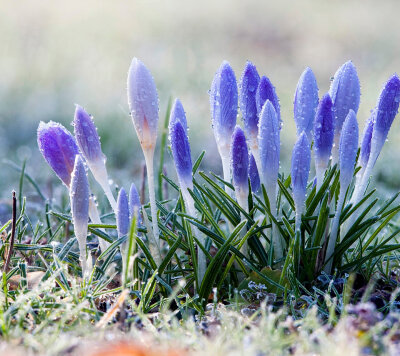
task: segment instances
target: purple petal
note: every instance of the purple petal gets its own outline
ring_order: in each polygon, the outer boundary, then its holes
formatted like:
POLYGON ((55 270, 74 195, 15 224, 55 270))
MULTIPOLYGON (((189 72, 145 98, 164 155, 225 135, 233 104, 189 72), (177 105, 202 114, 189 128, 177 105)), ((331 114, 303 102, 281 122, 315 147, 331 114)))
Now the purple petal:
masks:
POLYGON ((256 93, 260 78, 256 68, 250 61, 248 61, 243 72, 241 79, 239 99, 239 103, 244 123, 244 127, 246 134, 250 137, 256 137, 258 130, 258 120, 256 100, 256 93))
POLYGON ((154 149, 156 144, 158 121, 158 96, 154 80, 150 72, 142 62, 136 58, 134 58, 129 69, 127 85, 128 89, 128 102, 134 126, 143 149, 154 149))
POLYGON ((310 68, 306 68, 302 74, 297 85, 294 101, 294 118, 297 130, 298 137, 303 131, 307 134, 308 139, 311 140, 311 132, 313 128, 313 124, 318 103, 318 88, 316 79, 313 72, 310 68))
POLYGON ((258 116, 260 114, 264 105, 267 100, 270 100, 273 105, 277 115, 279 121, 281 121, 280 107, 279 100, 276 93, 275 88, 272 84, 268 77, 262 76, 259 83, 256 94, 256 101, 258 116))
POLYGON ((128 198, 124 188, 121 188, 118 195, 117 204, 116 220, 117 226, 118 236, 119 238, 128 234, 130 226, 130 218, 128 198))
POLYGON ((98 134, 92 118, 80 105, 76 105, 76 109, 73 123, 76 140, 81 152, 85 158, 89 163, 93 162, 97 162, 100 160, 104 160, 104 156, 101 149, 100 139, 98 134))
POLYGON ((186 132, 188 128, 187 126, 187 122, 185 112, 181 102, 178 98, 175 101, 173 106, 171 110, 169 124, 170 126, 175 124, 174 123, 177 121, 181 121, 180 122, 186 132))
POLYGON ((360 163, 363 168, 365 168, 366 167, 370 156, 371 148, 371 142, 376 113, 376 109, 375 111, 374 109, 369 118, 364 129, 363 136, 361 144, 360 153, 360 163))
POLYGON ((234 187, 237 192, 244 192, 248 191, 248 183, 249 157, 247 144, 245 135, 242 129, 237 125, 232 136, 231 155, 232 179, 234 187))
POLYGON ((40 122, 37 132, 37 140, 40 151, 47 162, 57 175, 68 188, 70 186, 71 178, 71 174, 73 170, 75 161, 75 156, 79 154, 79 150, 74 138, 70 132, 65 127, 58 123, 51 121, 48 123, 40 122))
POLYGON ((82 159, 80 155, 76 155, 74 167, 71 178, 70 196, 71 204, 71 210, 73 223, 76 230, 87 227, 89 216, 89 185, 86 172, 85 166, 82 159))
POLYGON ((254 157, 251 153, 250 155, 249 162, 249 175, 251 187, 253 192, 255 193, 259 192, 260 188, 260 178, 259 174, 254 157))
POLYGON ((238 106, 238 92, 236 78, 233 70, 227 61, 224 61, 215 75, 211 86, 210 95, 210 105, 214 134, 218 145, 222 140, 222 143, 229 143, 236 123, 238 106))

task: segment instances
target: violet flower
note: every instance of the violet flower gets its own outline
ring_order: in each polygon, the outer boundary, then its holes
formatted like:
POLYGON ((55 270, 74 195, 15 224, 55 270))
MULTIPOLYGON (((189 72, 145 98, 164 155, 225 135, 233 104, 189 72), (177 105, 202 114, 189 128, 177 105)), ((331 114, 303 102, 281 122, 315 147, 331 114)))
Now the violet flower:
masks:
MULTIPOLYGON (((153 232, 155 242, 158 251, 160 251, 159 232, 157 217, 157 210, 155 197, 154 176, 154 153, 156 144, 158 123, 158 96, 155 84, 152 76, 150 72, 142 62, 136 58, 134 58, 129 69, 128 76, 128 101, 134 126, 143 151, 146 163, 148 181, 150 204, 152 218, 153 232)), ((161 252, 157 259, 161 262, 161 252)))
POLYGON ((259 83, 256 94, 256 101, 258 116, 260 114, 264 105, 267 100, 270 100, 276 112, 279 122, 281 121, 280 106, 279 100, 277 96, 275 88, 272 84, 268 77, 262 76, 259 83))
POLYGON ((128 197, 124 188, 121 188, 119 192, 117 201, 116 220, 118 236, 120 238, 128 234, 130 226, 130 213, 129 208, 128 197))
POLYGON ((312 139, 311 132, 312 132, 314 119, 318 102, 318 88, 316 79, 311 69, 307 67, 302 74, 298 82, 295 94, 294 103, 294 118, 297 130, 298 137, 303 131, 306 133, 309 143, 312 139))
MULTIPOLYGON (((227 61, 224 61, 215 75, 211 86, 210 95, 210 105, 212 120, 212 126, 219 153, 222 161, 224 180, 228 182, 231 182, 230 163, 230 151, 231 137, 237 120, 238 100, 238 92, 235 74, 233 70, 227 61)), ((225 190, 229 189, 226 185, 225 190)))
POLYGON ((334 119, 335 132, 333 152, 333 164, 337 163, 340 138, 343 124, 350 110, 353 110, 357 115, 360 101, 360 85, 359 80, 355 66, 351 61, 348 61, 339 68, 335 74, 329 92, 333 103, 334 119))
POLYGON ((73 124, 76 140, 80 150, 82 153, 94 177, 101 186, 105 193, 114 212, 116 211, 117 207, 116 202, 110 189, 109 180, 105 164, 105 157, 101 149, 100 139, 92 118, 81 106, 76 105, 76 107, 73 124))
MULTIPOLYGON (((280 154, 280 123, 272 102, 267 99, 260 114, 258 136, 260 154, 261 170, 260 175, 262 184, 264 185, 269 199, 271 213, 276 219, 277 213, 276 208, 277 182, 279 170, 280 154)), ((276 233, 276 231, 273 224, 272 227, 272 237, 276 258, 279 259, 282 257, 282 248, 279 237, 276 233)))
POLYGON ((260 178, 259 174, 254 157, 250 152, 249 163, 249 176, 252 192, 257 194, 259 192, 260 188, 260 178))
POLYGON ((256 161, 258 170, 260 171, 258 141, 257 137, 258 133, 258 117, 256 99, 256 94, 260 79, 259 75, 255 66, 248 60, 241 77, 239 99, 239 104, 243 119, 244 125, 244 131, 246 134, 248 141, 250 150, 256 161))
POLYGON ((325 172, 328 166, 331 154, 334 136, 333 114, 332 107, 332 102, 329 94, 325 94, 319 103, 315 119, 314 128, 314 143, 315 161, 317 185, 317 191, 321 187, 325 172))
POLYGON ((336 209, 336 213, 332 223, 331 233, 329 239, 325 260, 325 272, 329 274, 331 272, 333 260, 332 256, 334 252, 336 242, 339 228, 340 217, 344 203, 347 190, 352 180, 355 166, 358 147, 358 124, 355 112, 350 109, 349 113, 343 125, 340 141, 339 150, 339 157, 340 175, 339 179, 340 185, 340 191, 336 209))
POLYGON ((75 157, 79 154, 79 150, 74 138, 70 132, 65 127, 58 123, 51 121, 48 123, 40 122, 37 132, 37 140, 40 151, 47 162, 56 174, 67 187, 69 188, 71 180, 71 175, 74 167, 75 157))
POLYGON ((291 176, 293 197, 296 210, 295 227, 296 231, 300 231, 301 223, 301 216, 304 210, 304 206, 306 195, 307 183, 309 175, 311 158, 310 145, 306 133, 302 132, 293 148, 291 164, 291 176))
POLYGON ((88 272, 87 268, 86 249, 86 245, 89 214, 89 185, 84 164, 80 155, 76 155, 74 167, 71 177, 70 198, 71 206, 72 220, 74 227, 74 231, 79 245, 80 257, 82 268, 82 276, 85 278, 88 272))

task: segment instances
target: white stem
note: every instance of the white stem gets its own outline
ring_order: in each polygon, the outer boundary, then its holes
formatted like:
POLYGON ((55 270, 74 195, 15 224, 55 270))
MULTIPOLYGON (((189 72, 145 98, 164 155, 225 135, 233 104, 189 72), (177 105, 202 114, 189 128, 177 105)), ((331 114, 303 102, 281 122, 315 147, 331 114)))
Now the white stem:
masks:
MULTIPOLYGON (((248 205, 247 194, 242 192, 237 192, 236 196, 238 204, 247 212, 248 212, 248 205)), ((247 257, 249 257, 248 250, 248 244, 247 239, 242 246, 241 250, 240 251, 247 257)), ((241 236, 242 238, 246 234, 246 230, 244 229, 242 229, 241 236)), ((242 212, 241 215, 241 220, 245 219, 245 217, 242 212)))
POLYGON ((327 249, 325 257, 325 262, 326 264, 324 269, 325 273, 330 274, 331 272, 333 262, 333 258, 331 258, 334 252, 338 234, 339 228, 340 217, 344 202, 347 187, 340 190, 340 192, 336 212, 335 216, 333 221, 327 249))
MULTIPOLYGON (((270 218, 271 226, 271 237, 274 248, 276 261, 282 258, 283 256, 283 251, 281 242, 280 237, 279 230, 276 229, 274 222, 270 218)), ((276 199, 273 198, 270 202, 270 208, 272 216, 276 219, 277 219, 276 206, 276 199)))
POLYGON ((340 137, 340 133, 336 133, 334 137, 334 144, 332 148, 332 166, 333 166, 338 163, 339 159, 339 151, 340 137))
POLYGON ((74 226, 75 231, 75 235, 77 239, 80 253, 80 259, 82 270, 82 277, 83 279, 87 276, 88 272, 87 266, 86 251, 87 229, 87 225, 83 224, 75 223, 74 226))
POLYGON ((116 200, 115 200, 111 191, 108 178, 108 174, 104 163, 103 161, 99 161, 97 162, 88 162, 89 167, 94 177, 100 185, 102 188, 109 202, 111 207, 115 214, 116 214, 117 209, 117 205, 116 200))
MULTIPOLYGON (((198 273, 198 280, 199 284, 198 288, 200 288, 203 279, 206 271, 207 265, 206 257, 202 249, 198 245, 197 251, 198 273)), ((194 201, 192 197, 188 192, 186 188, 184 188, 182 193, 187 207, 188 213, 192 216, 196 218, 197 217, 197 213, 194 205, 194 201)), ((200 232, 197 227, 193 226, 192 227, 193 232, 196 238, 204 248, 205 242, 205 238, 200 232)))
POLYGON ((303 209, 296 209, 295 220, 295 232, 301 232, 301 218, 303 211, 303 209))
MULTIPOLYGON (((91 196, 89 202, 89 216, 93 224, 102 224, 97 208, 95 201, 93 196, 91 196)), ((110 245, 108 242, 101 238, 98 238, 101 251, 104 252, 110 245)), ((99 230, 104 231, 104 228, 99 230)))
POLYGON ((157 211, 155 195, 154 176, 154 172, 153 161, 154 153, 153 149, 148 151, 144 151, 144 155, 146 164, 147 172, 148 183, 149 195, 150 205, 152 220, 153 233, 156 245, 161 257, 159 235, 159 231, 157 217, 157 211))
MULTIPOLYGON (((223 171, 224 181, 231 183, 231 172, 230 159, 229 154, 225 156, 221 156, 222 161, 223 171)), ((234 191, 231 189, 226 185, 225 184, 224 190, 225 188, 225 192, 229 194, 232 198, 234 195, 234 191)))

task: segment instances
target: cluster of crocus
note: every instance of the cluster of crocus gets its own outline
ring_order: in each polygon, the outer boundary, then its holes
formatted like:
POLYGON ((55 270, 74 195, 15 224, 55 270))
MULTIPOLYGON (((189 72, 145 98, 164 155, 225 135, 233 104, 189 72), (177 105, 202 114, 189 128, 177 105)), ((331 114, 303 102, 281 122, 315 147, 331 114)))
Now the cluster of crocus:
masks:
MULTIPOLYGON (((340 238, 340 217, 347 196, 353 204, 360 200, 398 110, 400 99, 400 79, 394 74, 384 86, 376 106, 367 122, 361 142, 361 149, 358 163, 361 167, 356 178, 357 182, 353 195, 351 190, 358 148, 358 131, 357 112, 360 100, 360 84, 354 64, 349 61, 338 69, 331 84, 330 91, 319 100, 317 81, 311 69, 306 67, 299 80, 294 97, 294 120, 297 131, 297 139, 293 148, 291 166, 291 183, 295 214, 295 234, 300 233, 301 229, 311 165, 311 147, 315 151, 316 190, 320 190, 326 172, 330 165, 338 164, 340 189, 333 220, 325 257, 325 271, 330 274, 336 241, 340 238)), ((234 72, 228 62, 224 61, 215 75, 210 92, 210 104, 213 130, 222 163, 224 180, 233 185, 234 191, 226 190, 247 213, 249 193, 260 194, 265 188, 271 217, 271 241, 276 261, 283 259, 286 246, 276 227, 280 214, 277 204, 280 157, 280 138, 282 123, 279 100, 274 87, 268 77, 259 75, 256 68, 251 62, 247 62, 238 86, 234 72), (243 119, 243 130, 237 123, 238 107, 243 119)), ((77 105, 74 120, 75 138, 58 123, 39 124, 38 143, 43 156, 59 177, 70 190, 72 219, 79 245, 84 276, 87 270, 85 252, 88 218, 97 223, 101 223, 95 204, 91 200, 85 166, 89 167, 94 177, 103 189, 116 216, 118 236, 122 237, 128 234, 133 215, 141 219, 139 198, 135 185, 131 186, 129 198, 125 190, 121 188, 116 202, 109 186, 104 156, 101 150, 100 140, 92 118, 81 107, 77 105)), ((153 228, 147 227, 147 235, 154 258, 160 264, 162 257, 155 194, 153 165, 158 129, 158 96, 155 84, 150 72, 140 60, 134 58, 129 69, 128 78, 128 101, 134 126, 146 161, 151 214, 153 228)), ((169 133, 171 150, 185 207, 190 216, 197 217, 193 196, 193 171, 186 116, 181 102, 177 98, 170 113, 169 133)), ((193 233, 197 243, 197 281, 200 286, 207 267, 205 238, 194 225, 193 233)), ((242 253, 249 255, 247 243, 242 246, 242 253)), ((102 249, 108 248, 103 242, 102 249)))

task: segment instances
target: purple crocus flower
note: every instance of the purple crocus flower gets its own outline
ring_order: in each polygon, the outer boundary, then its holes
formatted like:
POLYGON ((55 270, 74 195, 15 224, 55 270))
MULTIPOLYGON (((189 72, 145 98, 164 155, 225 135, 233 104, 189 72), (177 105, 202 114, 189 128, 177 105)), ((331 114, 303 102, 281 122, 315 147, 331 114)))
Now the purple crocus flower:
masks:
POLYGON ((292 152, 291 169, 291 176, 293 196, 295 204, 296 212, 296 231, 300 230, 301 222, 301 215, 304 209, 304 204, 306 195, 307 183, 309 175, 311 158, 310 145, 306 133, 302 132, 299 137, 294 147, 292 152))
POLYGON ((174 117, 175 113, 174 111, 171 111, 171 116, 170 121, 169 132, 172 152, 175 166, 177 173, 178 178, 182 189, 187 188, 192 189, 193 185, 192 180, 192 166, 191 153, 190 146, 186 130, 182 124, 182 120, 186 121, 186 117, 182 116, 179 120, 174 117))
POLYGON ((82 267, 82 275, 85 276, 87 272, 86 253, 86 244, 88 224, 89 214, 89 185, 85 167, 82 159, 80 155, 76 155, 74 166, 71 177, 70 196, 72 219, 75 235, 79 244, 80 256, 82 267))
POLYGON ((187 124, 185 112, 181 102, 178 98, 175 101, 171 110, 170 119, 169 125, 173 125, 176 121, 180 121, 185 131, 187 131, 187 124))
POLYGON ((70 186, 71 178, 71 174, 73 170, 75 161, 75 156, 79 154, 79 150, 74 138, 70 132, 65 127, 58 123, 51 121, 48 123, 40 122, 37 132, 37 140, 40 151, 47 162, 64 184, 68 187, 70 186))
POLYGON ((297 85, 294 101, 294 118, 297 130, 298 137, 304 130, 309 141, 312 139, 311 132, 313 128, 313 124, 317 106, 318 104, 318 88, 316 79, 311 69, 307 67, 302 74, 297 85))
POLYGON ((250 61, 247 61, 245 68, 242 74, 240 86, 239 103, 240 109, 243 117, 244 125, 244 129, 249 140, 250 145, 253 153, 254 154, 252 146, 257 146, 258 122, 257 108, 256 101, 256 94, 260 78, 256 68, 250 61))
POLYGON ((340 185, 340 191, 336 209, 336 213, 332 223, 331 233, 329 237, 328 245, 325 260, 326 264, 324 269, 327 274, 331 273, 333 260, 331 258, 334 252, 339 228, 340 217, 344 203, 347 190, 353 178, 354 170, 358 148, 358 137, 359 133, 358 128, 358 124, 355 112, 351 108, 342 127, 340 139, 339 152, 339 157, 340 175, 339 179, 340 185))
POLYGON ((139 225, 142 223, 141 208, 141 204, 139 195, 136 187, 134 183, 132 183, 130 188, 129 199, 129 208, 131 216, 132 219, 135 214, 137 215, 137 225, 139 225))
POLYGON ((130 226, 130 215, 129 208, 128 197, 124 188, 121 188, 118 195, 117 202, 117 206, 116 219, 118 236, 119 238, 128 234, 130 226))
POLYGON ((215 137, 219 150, 225 152, 228 145, 228 155, 229 153, 230 140, 236 124, 238 104, 238 92, 235 74, 229 63, 224 61, 215 75, 211 86, 210 95, 210 108, 211 112, 213 129, 215 137))
POLYGON ((248 193, 248 178, 249 160, 248 149, 245 135, 242 129, 238 126, 236 126, 232 136, 231 160, 232 170, 232 179, 235 190, 235 193, 239 203, 241 203, 243 199, 247 199, 248 193))
POLYGON ((376 110, 373 110, 368 120, 364 129, 361 145, 360 151, 359 162, 361 166, 362 167, 360 173, 362 170, 361 176, 366 167, 367 166, 371 150, 371 142, 374 124, 376 114, 376 110))
POLYGON ((348 114, 349 110, 353 110, 357 115, 360 101, 360 85, 359 80, 355 66, 351 61, 348 61, 339 68, 335 74, 329 91, 333 105, 334 116, 335 136, 334 140, 335 144, 333 151, 333 163, 337 163, 340 137, 343 124, 348 114))
POLYGON ((143 63, 139 59, 134 58, 131 63, 128 74, 128 80, 127 84, 128 90, 128 102, 134 126, 143 150, 154 150, 156 144, 158 121, 159 117, 158 112, 158 96, 154 80, 150 72, 143 63))
POLYGON ((256 164, 256 162, 253 155, 250 152, 249 163, 249 174, 250 182, 252 190, 254 193, 258 193, 260 189, 260 178, 258 170, 256 164))
POLYGON ((261 169, 260 177, 262 182, 265 186, 270 202, 276 199, 276 189, 279 170, 280 148, 280 124, 274 107, 270 100, 267 100, 264 105, 260 115, 258 140, 259 142, 261 169))
POLYGON ((73 124, 76 140, 80 150, 86 160, 87 164, 96 180, 100 184, 108 199, 110 204, 114 211, 117 209, 116 202, 110 188, 109 183, 108 175, 105 164, 105 157, 101 149, 100 139, 92 118, 81 106, 76 105, 76 107, 73 124))
POLYGON ((332 107, 332 101, 329 94, 325 94, 319 103, 315 119, 314 128, 314 143, 315 161, 317 181, 317 189, 321 186, 324 173, 328 166, 332 148, 334 136, 333 114, 332 107))
POLYGON ((266 100, 270 100, 276 112, 279 121, 281 121, 280 107, 279 100, 276 93, 275 88, 272 84, 268 77, 262 76, 259 83, 256 94, 256 102, 258 115, 260 115, 263 107, 266 100))

